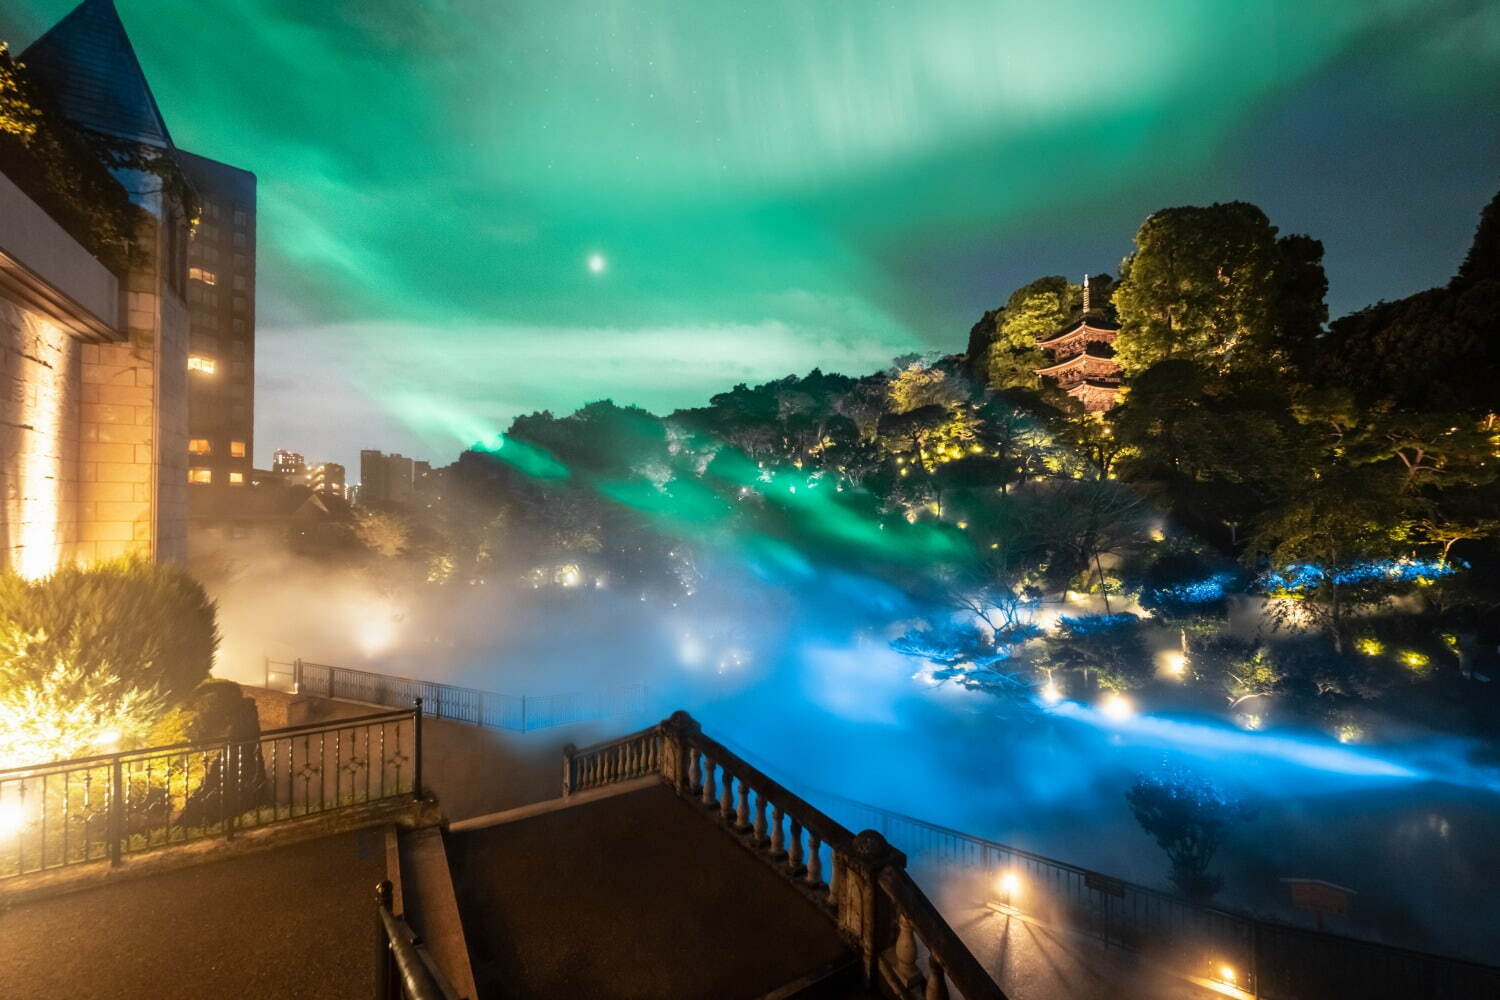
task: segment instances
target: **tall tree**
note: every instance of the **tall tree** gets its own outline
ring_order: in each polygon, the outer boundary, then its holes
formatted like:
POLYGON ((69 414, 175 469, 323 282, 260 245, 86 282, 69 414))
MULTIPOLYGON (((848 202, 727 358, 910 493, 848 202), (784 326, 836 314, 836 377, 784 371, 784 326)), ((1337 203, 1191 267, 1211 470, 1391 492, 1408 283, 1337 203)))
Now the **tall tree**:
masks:
POLYGON ((1259 208, 1242 201, 1199 207, 1178 207, 1155 212, 1136 233, 1135 250, 1123 263, 1121 281, 1112 298, 1122 326, 1116 353, 1127 374, 1134 374, 1163 359, 1193 360, 1216 372, 1279 368, 1302 349, 1298 339, 1315 334, 1324 317, 1321 244, 1304 236, 1277 240, 1277 231, 1259 208))

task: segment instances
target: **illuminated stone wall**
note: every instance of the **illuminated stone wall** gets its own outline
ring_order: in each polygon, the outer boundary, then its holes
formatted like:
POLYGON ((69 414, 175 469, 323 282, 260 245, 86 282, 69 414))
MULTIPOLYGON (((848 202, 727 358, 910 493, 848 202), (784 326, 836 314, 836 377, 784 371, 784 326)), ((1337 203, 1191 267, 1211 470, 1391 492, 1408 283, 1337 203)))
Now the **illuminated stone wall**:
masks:
POLYGON ((142 247, 155 248, 148 263, 125 276, 122 290, 109 275, 102 286, 96 279, 103 268, 29 202, 17 200, 14 190, 0 183, 0 253, 13 264, 11 285, 0 282, 0 564, 35 577, 62 563, 137 554, 169 562, 186 558, 187 488, 187 310, 161 268, 173 256, 164 252, 154 219, 139 235, 142 247), (72 308, 99 329, 85 330, 65 312, 72 308), (72 291, 93 287, 87 310, 72 291), (111 330, 117 342, 85 342, 111 330))
POLYGON ((80 344, 71 333, 52 320, 0 296, 0 520, 4 529, 0 561, 31 576, 46 572, 72 553, 78 537, 78 422, 80 391, 80 344))

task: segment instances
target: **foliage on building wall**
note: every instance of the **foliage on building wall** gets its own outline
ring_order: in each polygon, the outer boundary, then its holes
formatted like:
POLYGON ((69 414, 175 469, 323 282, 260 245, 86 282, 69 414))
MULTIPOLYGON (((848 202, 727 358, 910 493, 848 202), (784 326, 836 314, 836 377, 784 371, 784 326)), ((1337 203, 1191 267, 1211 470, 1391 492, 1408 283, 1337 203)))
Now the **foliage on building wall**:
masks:
POLYGON ((133 240, 142 211, 130 201, 127 193, 109 172, 108 165, 120 165, 104 147, 103 140, 74 129, 49 105, 28 78, 24 65, 15 62, 0 42, 0 170, 109 269, 121 274, 135 262, 136 249, 133 240))

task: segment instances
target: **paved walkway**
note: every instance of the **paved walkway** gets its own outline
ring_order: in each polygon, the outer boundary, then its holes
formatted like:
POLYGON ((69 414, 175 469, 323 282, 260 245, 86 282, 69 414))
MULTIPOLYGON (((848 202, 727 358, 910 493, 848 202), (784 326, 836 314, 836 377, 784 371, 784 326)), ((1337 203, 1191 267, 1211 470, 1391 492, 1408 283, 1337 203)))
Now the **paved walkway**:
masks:
POLYGON ((383 830, 374 828, 115 883, 22 905, 0 915, 0 995, 31 1000, 288 1000, 295 998, 366 1000, 373 995, 373 889, 386 873, 383 830))
POLYGON ((847 957, 833 923, 771 869, 733 841, 664 784, 449 837, 449 853, 481 997, 587 998, 714 998, 720 1000, 757 997, 847 957))
POLYGON ((1194 1000, 1224 996, 1143 964, 1133 952, 1106 947, 1094 938, 1063 932, 1023 917, 990 909, 973 879, 945 879, 917 869, 913 873, 939 909, 1012 1000, 1194 1000))

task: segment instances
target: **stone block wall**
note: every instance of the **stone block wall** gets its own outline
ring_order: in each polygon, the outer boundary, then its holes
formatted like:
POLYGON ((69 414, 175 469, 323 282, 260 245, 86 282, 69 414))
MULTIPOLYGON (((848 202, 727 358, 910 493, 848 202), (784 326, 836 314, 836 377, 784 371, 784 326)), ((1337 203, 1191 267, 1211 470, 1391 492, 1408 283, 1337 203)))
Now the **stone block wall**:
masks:
POLYGON ((31 575, 43 573, 71 555, 78 538, 80 344, 69 332, 51 319, 0 296, 0 563, 31 575))
MULTIPOLYGON (((27 268, 21 293, 0 287, 0 566, 35 576, 61 565, 135 554, 161 561, 184 561, 187 553, 187 396, 188 310, 160 268, 168 260, 155 219, 144 222, 139 238, 150 261, 121 280, 117 300, 90 303, 93 316, 106 316, 124 338, 117 342, 88 342, 99 333, 71 328, 72 319, 39 306, 33 293, 40 284, 61 292, 103 268, 61 231, 31 203, 9 191, 14 205, 0 201, 0 249, 27 268)), ((105 277, 79 287, 114 286, 114 277, 105 277)))

